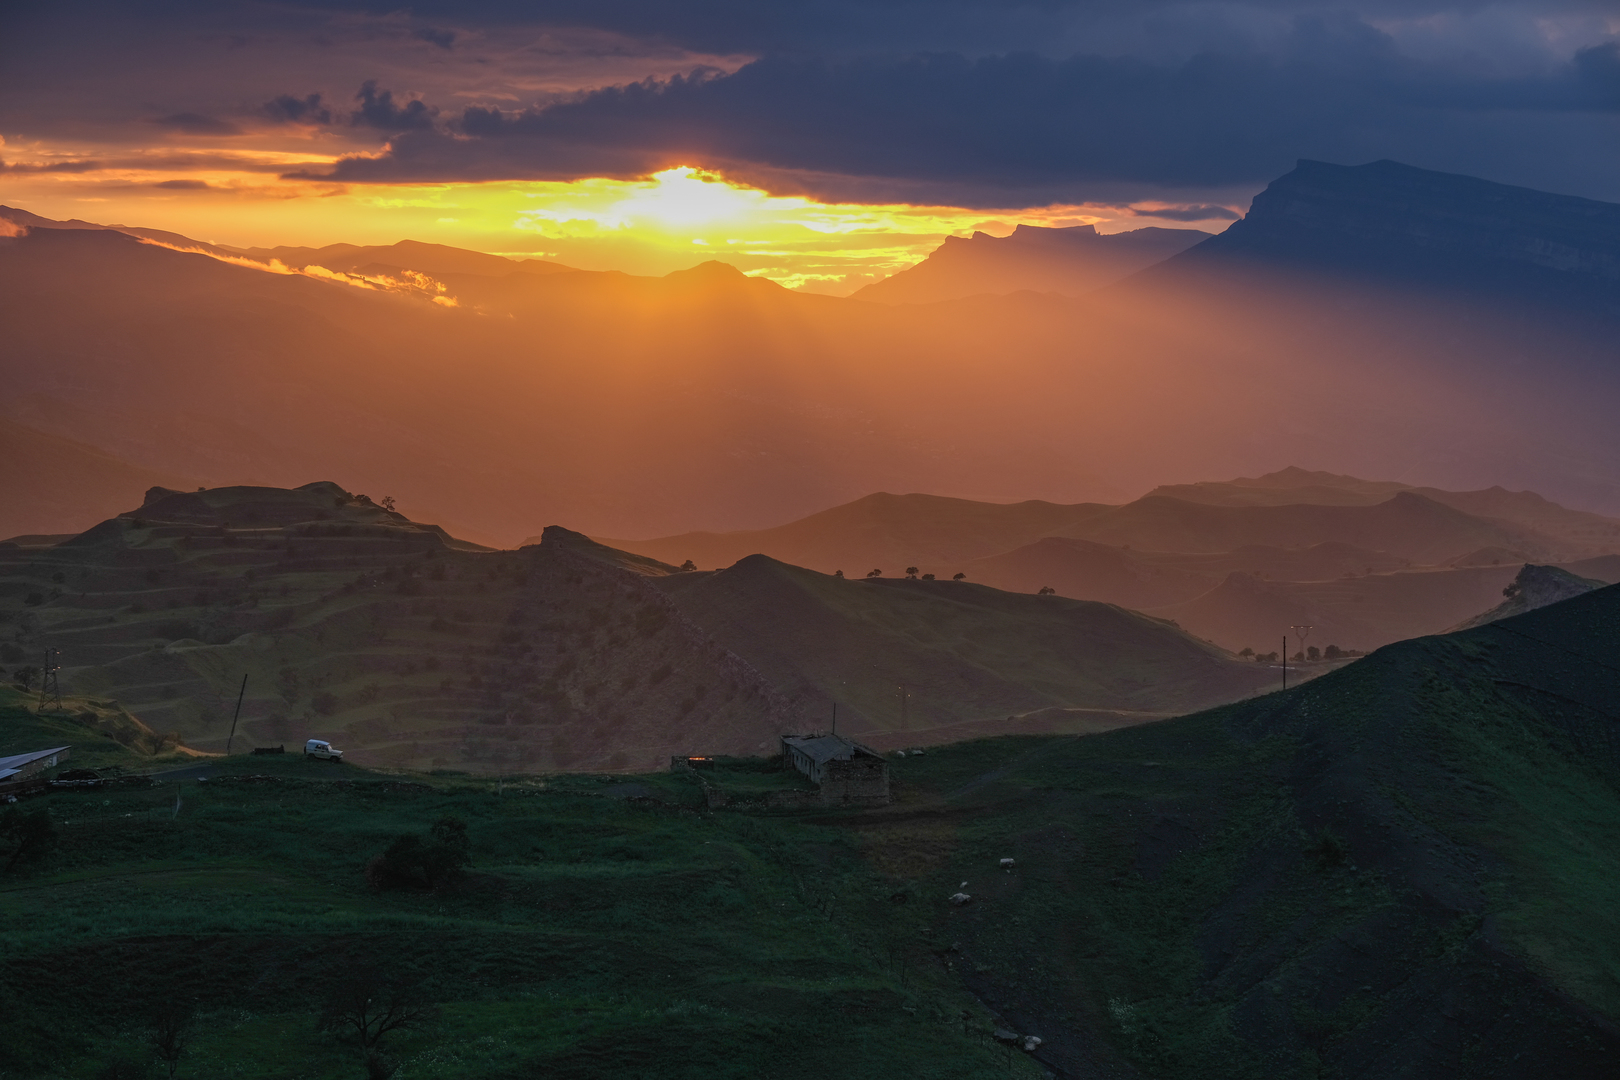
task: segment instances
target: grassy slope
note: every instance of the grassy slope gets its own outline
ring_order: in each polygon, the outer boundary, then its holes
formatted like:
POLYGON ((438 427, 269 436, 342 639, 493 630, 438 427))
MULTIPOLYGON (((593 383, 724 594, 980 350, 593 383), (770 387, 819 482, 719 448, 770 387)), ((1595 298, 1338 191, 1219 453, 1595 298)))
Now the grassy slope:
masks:
POLYGON ((38 713, 39 694, 22 692, 14 685, 0 683, 0 757, 63 745, 72 746, 69 767, 108 770, 146 769, 169 762, 190 761, 192 756, 177 748, 174 740, 156 733, 113 701, 70 696, 63 697, 63 709, 43 715, 38 713))
POLYGON ((939 850, 938 888, 967 878, 983 900, 957 918, 970 986, 1052 1042, 1051 1052, 1079 1074, 1136 1065, 1155 1077, 1463 1075, 1478 1076, 1609 1076, 1620 1041, 1620 857, 1609 839, 1620 826, 1619 764, 1609 706, 1620 679, 1607 659, 1620 635, 1620 590, 1610 589, 1476 632, 1400 644, 1296 691, 1191 717, 1080 740, 994 742, 953 748, 898 765, 901 780, 926 790, 939 816, 885 846, 939 850), (986 872, 1001 855, 1020 859, 1015 874, 986 872))
MULTIPOLYGON (((1012 738, 962 744, 895 761, 897 805, 880 811, 785 816, 703 811, 690 776, 566 777, 504 785, 455 777, 387 778, 296 759, 233 759, 221 771, 271 773, 275 781, 187 783, 178 816, 172 789, 43 797, 64 837, 49 859, 0 881, 0 945, 12 1024, 2 1076, 87 1076, 138 1042, 146 1002, 198 999, 205 1013, 187 1075, 359 1076, 355 1051, 309 1031, 315 1003, 337 970, 362 958, 390 955, 428 975, 445 1015, 436 1027, 392 1042, 409 1075, 606 1077, 983 1076, 1010 1065, 982 1037, 992 1021, 1044 1037, 1040 1061, 1073 1077, 1610 1077, 1620 1037, 1620 856, 1610 841, 1620 823, 1619 758, 1607 709, 1620 680, 1607 659, 1620 635, 1620 590, 1608 589, 1477 631, 1401 644, 1290 693, 1089 738, 1012 738), (447 812, 470 821, 476 867, 465 883, 432 895, 371 892, 359 870, 398 831, 420 831, 447 812), (975 898, 962 908, 945 899, 961 887, 975 898)), ((1012 1075, 1036 1075, 1015 1055, 1012 1075)))
MULTIPOLYGON (((704 812, 691 778, 653 775, 627 784, 589 777, 516 785, 449 779, 405 783, 296 759, 236 761, 227 767, 277 774, 277 781, 186 783, 178 816, 174 790, 51 795, 39 801, 58 821, 64 840, 46 864, 0 880, 6 985, 8 1036, 0 1045, 0 1077, 85 1077, 137 1049, 149 1004, 176 998, 200 1003, 199 1035, 181 1074, 316 1078, 361 1076, 356 1049, 312 1032, 314 1002, 341 969, 362 959, 393 958, 427 976, 444 1013, 434 1028, 391 1040, 408 1077, 820 1077, 977 1077, 1007 1065, 987 1041, 988 1017, 941 969, 924 966, 926 908, 890 901, 891 888, 864 866, 849 835, 827 825, 704 812), (359 868, 397 832, 422 830, 446 813, 469 821, 477 865, 463 883, 436 893, 376 893, 365 884, 359 868), (904 942, 907 962, 890 951, 904 942)), ((1040 1075, 1018 1059, 1011 1076, 1040 1075)))

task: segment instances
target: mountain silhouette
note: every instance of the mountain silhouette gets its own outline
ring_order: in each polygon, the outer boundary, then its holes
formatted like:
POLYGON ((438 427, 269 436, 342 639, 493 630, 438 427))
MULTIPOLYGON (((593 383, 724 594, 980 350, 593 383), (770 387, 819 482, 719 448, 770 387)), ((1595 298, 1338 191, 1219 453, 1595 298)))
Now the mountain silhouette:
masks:
POLYGON ((889 304, 927 304, 984 294, 1004 294, 1023 291, 1079 296, 1124 278, 1207 239, 1211 234, 1191 229, 1147 228, 1111 234, 1098 234, 1092 224, 1060 228, 1019 225, 1006 238, 975 231, 969 238, 949 237, 921 263, 853 292, 852 298, 889 304))
POLYGON ((1620 316, 1620 206, 1417 168, 1386 160, 1350 167, 1304 160, 1256 196, 1248 214, 1222 233, 1145 273, 1148 278, 1194 273, 1293 270, 1372 282, 1380 286, 1500 298, 1516 303, 1532 302, 1620 316))

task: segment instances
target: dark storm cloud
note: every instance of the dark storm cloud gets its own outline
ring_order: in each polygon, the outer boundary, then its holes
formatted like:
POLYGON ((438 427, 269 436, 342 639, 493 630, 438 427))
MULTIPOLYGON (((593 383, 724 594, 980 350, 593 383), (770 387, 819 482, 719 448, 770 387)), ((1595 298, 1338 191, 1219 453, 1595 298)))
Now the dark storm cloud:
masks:
POLYGON ((1200 52, 1178 63, 1084 54, 1055 58, 1029 52, 976 57, 948 53, 852 58, 766 56, 729 75, 714 71, 605 89, 522 111, 472 105, 437 130, 422 120, 379 157, 345 158, 329 175, 338 180, 371 181, 538 178, 637 173, 681 161, 976 186, 980 205, 1009 205, 1023 190, 1046 197, 1053 185, 1122 181, 1190 188, 1262 182, 1287 170, 1299 156, 1346 160, 1405 156, 1479 136, 1452 134, 1449 114, 1610 113, 1620 107, 1620 54, 1613 43, 1589 48, 1540 76, 1506 78, 1406 58, 1388 34, 1351 15, 1303 15, 1273 52, 1200 52))
POLYGON ((392 90, 378 90, 377 80, 367 80, 354 98, 362 104, 350 117, 351 123, 388 132, 395 132, 430 129, 436 112, 420 100, 411 100, 402 107, 394 102, 392 90))
POLYGON ((406 10, 392 0, 151 1, 136 15, 109 0, 29 5, 0 39, 0 133, 50 143, 55 133, 90 133, 109 146, 150 141, 151 123, 124 103, 144 100, 171 132, 232 135, 235 120, 267 138, 304 139, 320 126, 318 147, 353 151, 334 168, 301 172, 369 182, 628 176, 675 163, 702 165, 779 190, 852 200, 870 197, 997 207, 1063 201, 1221 203, 1286 171, 1299 156, 1354 163, 1382 158, 1601 198, 1620 199, 1620 44, 1615 43, 1614 0, 1027 0, 417 0, 406 10), (709 61, 726 69, 666 78, 709 61))
POLYGON ((264 114, 276 122, 306 125, 322 125, 331 123, 333 113, 322 105, 322 93, 313 93, 300 98, 287 94, 279 95, 262 107, 264 114))
MULTIPOLYGON (((1288 19, 1295 13, 1352 11, 1369 21, 1391 18, 1414 20, 1475 13, 1494 7, 1541 17, 1613 15, 1613 0, 1508 0, 1494 4, 1471 0, 1237 0, 1231 3, 1194 0, 801 0, 794 2, 748 0, 542 0, 429 0, 409 6, 416 19, 498 30, 529 25, 591 27, 639 38, 660 38, 702 52, 840 56, 877 51, 959 51, 971 54, 1028 50, 1082 51, 1087 38, 1098 52, 1142 51, 1141 42, 1152 39, 1175 48, 1241 38, 1254 23, 1288 19)), ((398 10, 392 0, 328 0, 317 5, 325 10, 382 14, 398 10)))
POLYGON ((1197 205, 1193 206, 1155 209, 1130 207, 1127 211, 1133 216, 1146 217, 1187 222, 1218 220, 1236 220, 1240 215, 1226 207, 1215 205, 1197 205))

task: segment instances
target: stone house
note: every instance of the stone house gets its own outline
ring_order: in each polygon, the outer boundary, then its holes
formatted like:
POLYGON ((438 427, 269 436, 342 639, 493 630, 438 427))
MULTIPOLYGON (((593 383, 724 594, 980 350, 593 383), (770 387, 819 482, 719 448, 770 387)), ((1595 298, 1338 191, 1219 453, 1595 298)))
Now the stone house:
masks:
POLYGON ((888 762, 877 752, 835 734, 783 735, 781 745, 785 765, 798 770, 818 785, 820 805, 886 805, 889 801, 888 762))

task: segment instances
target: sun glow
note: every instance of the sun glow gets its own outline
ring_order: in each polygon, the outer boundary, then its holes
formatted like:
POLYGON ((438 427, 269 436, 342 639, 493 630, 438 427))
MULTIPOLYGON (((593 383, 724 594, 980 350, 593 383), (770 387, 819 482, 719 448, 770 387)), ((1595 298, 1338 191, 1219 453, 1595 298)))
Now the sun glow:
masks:
MULTIPOLYGON (((82 157, 70 148, 30 148, 23 168, 0 175, 0 200, 45 216, 142 225, 234 247, 321 246, 332 243, 387 244, 406 238, 519 257, 551 260, 581 269, 663 274, 714 258, 796 289, 845 294, 918 262, 945 237, 981 230, 1002 236, 1016 225, 1139 227, 1128 208, 1089 203, 997 211, 926 205, 822 202, 800 195, 778 195, 692 164, 677 165, 639 179, 368 185, 281 178, 274 170, 294 165, 308 174, 328 163, 311 154, 144 150, 115 164, 69 170, 61 164, 82 157)), ((388 290, 418 291, 408 283, 376 284, 388 290)))

